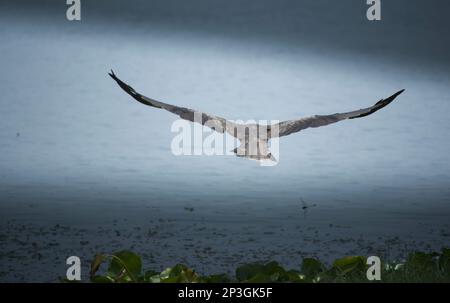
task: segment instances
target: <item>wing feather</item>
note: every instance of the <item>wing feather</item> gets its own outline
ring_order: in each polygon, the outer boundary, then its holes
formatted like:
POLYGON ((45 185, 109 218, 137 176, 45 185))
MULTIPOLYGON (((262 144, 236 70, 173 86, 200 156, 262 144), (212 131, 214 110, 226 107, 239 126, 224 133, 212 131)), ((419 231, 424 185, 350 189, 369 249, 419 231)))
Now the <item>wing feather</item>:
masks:
MULTIPOLYGON (((343 113, 337 113, 329 115, 317 115, 309 117, 293 120, 284 121, 277 124, 271 129, 275 129, 278 127, 279 134, 278 135, 279 137, 286 136, 290 134, 295 133, 307 128, 314 128, 327 125, 341 121, 347 119, 351 119, 364 117, 370 115, 391 103, 397 96, 401 94, 405 90, 401 90, 386 99, 379 100, 375 105, 370 107, 361 109, 354 111, 343 113)), ((276 134, 272 134, 272 137, 276 137, 276 134)))
POLYGON ((226 119, 213 115, 191 109, 185 107, 181 107, 165 103, 152 99, 141 94, 135 91, 132 87, 125 83, 116 76, 112 70, 109 74, 117 83, 123 90, 136 100, 141 103, 145 105, 166 110, 177 115, 181 118, 192 122, 196 122, 209 127, 214 130, 222 133, 226 131, 233 135, 234 133, 234 124, 226 119))

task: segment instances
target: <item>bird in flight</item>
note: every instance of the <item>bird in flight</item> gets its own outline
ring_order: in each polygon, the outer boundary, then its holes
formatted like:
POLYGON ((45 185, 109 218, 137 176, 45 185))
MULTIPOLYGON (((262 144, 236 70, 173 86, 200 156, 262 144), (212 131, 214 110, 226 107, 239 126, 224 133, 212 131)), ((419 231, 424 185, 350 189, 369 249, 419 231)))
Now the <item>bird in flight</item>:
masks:
POLYGON ((270 152, 268 144, 270 139, 289 135, 308 128, 314 128, 338 122, 342 120, 360 118, 370 115, 391 103, 394 99, 404 91, 404 88, 386 99, 382 99, 370 107, 348 112, 325 115, 317 115, 291 120, 283 121, 275 124, 265 125, 254 123, 246 124, 236 123, 218 116, 213 115, 187 108, 160 102, 140 94, 131 87, 118 78, 112 70, 109 74, 125 92, 139 102, 145 105, 166 110, 177 115, 181 118, 190 121, 199 123, 208 127, 215 131, 222 133, 227 133, 241 141, 241 145, 233 150, 236 156, 256 160, 268 160, 277 161, 270 152))

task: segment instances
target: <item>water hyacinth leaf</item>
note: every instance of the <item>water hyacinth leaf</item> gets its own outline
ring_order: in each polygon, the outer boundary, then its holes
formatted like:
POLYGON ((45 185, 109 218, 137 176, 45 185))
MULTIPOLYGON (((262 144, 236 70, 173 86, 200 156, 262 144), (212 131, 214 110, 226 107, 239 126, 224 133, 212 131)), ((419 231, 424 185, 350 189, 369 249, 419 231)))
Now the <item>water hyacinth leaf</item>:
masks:
POLYGON ((408 257, 407 263, 406 264, 408 268, 409 269, 419 271, 423 271, 432 270, 435 268, 436 264, 436 257, 440 255, 436 253, 434 253, 412 252, 408 257))
POLYGON ((124 250, 114 253, 109 265, 108 269, 108 273, 115 275, 117 277, 124 277, 133 278, 127 276, 130 274, 135 277, 139 276, 142 269, 142 265, 140 257, 134 253, 129 251, 124 250))
POLYGON ((180 276, 171 276, 173 277, 168 277, 164 279, 160 279, 160 282, 163 283, 184 283, 185 281, 184 282, 180 276))
POLYGON ((174 270, 170 273, 173 274, 179 272, 178 276, 182 276, 186 281, 187 282, 192 282, 196 280, 197 276, 194 271, 194 270, 186 266, 181 264, 177 264, 174 268, 174 270))
POLYGON ((171 274, 172 269, 173 268, 169 267, 167 268, 161 272, 159 276, 161 281, 162 280, 169 278, 170 272, 171 274))
MULTIPOLYGON (((230 277, 224 274, 219 275, 199 276, 190 267, 180 264, 167 268, 160 273, 148 269, 141 275, 141 266, 139 257, 132 253, 124 251, 111 255, 96 255, 91 265, 92 274, 90 281, 94 283, 136 282, 155 283, 180 283, 201 282, 205 283, 238 282, 309 282, 317 283, 324 282, 368 282, 365 274, 368 267, 365 257, 357 256, 345 257, 334 261, 331 267, 326 267, 316 259, 303 259, 301 270, 285 270, 278 262, 260 263, 252 263, 239 266, 236 270, 236 277, 230 277), (101 263, 105 258, 111 259, 111 263, 105 275, 95 275, 101 263)), ((441 253, 424 253, 414 252, 402 263, 395 262, 383 264, 382 282, 450 282, 450 249, 444 247, 441 253)), ((60 282, 70 282, 61 278, 60 282)))
POLYGON ((441 255, 446 257, 449 258, 450 258, 450 248, 448 248, 444 247, 443 249, 442 247, 442 253, 441 255))
POLYGON ((364 272, 365 272, 366 266, 365 258, 361 256, 348 256, 343 258, 334 261, 332 267, 337 273, 337 274, 341 275, 354 274, 352 273, 358 274, 364 272))
POLYGON ((324 267, 321 262, 316 259, 312 258, 305 258, 302 263, 301 270, 301 272, 305 275, 309 277, 313 277, 318 275, 319 273, 323 271, 324 267))
POLYGON ((272 277, 264 273, 260 272, 258 273, 249 279, 244 282, 255 283, 264 283, 275 282, 272 277))
POLYGON ((443 271, 450 275, 450 249, 448 248, 444 248, 443 247, 442 252, 439 258, 439 268, 443 271))
POLYGON ((194 270, 193 269, 187 268, 184 272, 184 274, 187 280, 187 282, 196 282, 198 277, 194 270))
POLYGON ((144 282, 155 283, 159 283, 160 281, 160 275, 158 272, 151 270, 146 270, 142 278, 140 279, 143 280, 144 282))
POLYGON ((247 264, 239 266, 236 270, 236 278, 240 281, 245 281, 250 279, 255 276, 264 272, 264 267, 262 264, 258 263, 249 263, 251 264, 247 264))
POLYGON ((272 282, 281 282, 286 281, 288 280, 288 276, 286 270, 276 262, 274 261, 267 263, 264 267, 264 272, 265 274, 270 276, 272 282))
POLYGON ((157 275, 149 277, 148 282, 153 283, 160 283, 161 281, 161 279, 159 275, 157 275))
POLYGON ((183 283, 196 282, 198 277, 194 271, 186 266, 181 264, 178 264, 172 268, 171 267, 169 271, 167 268, 161 275, 161 282, 168 283, 183 283))
POLYGON ((271 262, 270 262, 265 265, 264 266, 264 271, 266 274, 270 274, 279 273, 277 274, 282 275, 286 272, 284 268, 280 266, 277 262, 273 261, 271 262))
POLYGON ((306 282, 306 276, 302 274, 298 271, 294 270, 290 270, 286 272, 286 275, 287 281, 294 282, 306 282))
POLYGON ((180 264, 176 264, 172 269, 170 272, 169 277, 174 277, 178 276, 184 272, 184 271, 188 269, 187 266, 180 264))
POLYGON ((96 272, 97 272, 99 268, 101 263, 102 263, 105 258, 105 256, 100 254, 96 254, 94 258, 91 263, 90 270, 90 277, 94 277, 96 272))
POLYGON ((283 277, 279 272, 275 272, 270 275, 270 280, 273 282, 281 281, 283 277))
POLYGON ((276 262, 272 261, 264 265, 259 263, 255 263, 243 265, 237 268, 236 273, 236 277, 238 281, 255 282, 277 282, 288 281, 289 277, 285 269, 276 262))

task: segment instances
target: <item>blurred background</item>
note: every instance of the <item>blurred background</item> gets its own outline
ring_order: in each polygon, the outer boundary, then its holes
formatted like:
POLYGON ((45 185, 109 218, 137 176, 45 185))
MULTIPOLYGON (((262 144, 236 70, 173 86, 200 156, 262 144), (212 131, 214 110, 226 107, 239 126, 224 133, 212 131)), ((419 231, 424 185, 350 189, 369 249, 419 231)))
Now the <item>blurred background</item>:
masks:
POLYGON ((448 1, 382 1, 381 21, 366 20, 367 3, 363 0, 241 1, 233 0, 81 1, 81 21, 66 21, 66 1, 0 1, 0 281, 54 281, 65 274, 65 259, 72 254, 82 257, 85 279, 89 262, 95 253, 130 249, 142 254, 148 267, 157 269, 183 262, 203 273, 228 272, 240 263, 258 260, 276 260, 287 266, 298 267, 302 257, 315 256, 328 261, 346 254, 378 255, 389 259, 402 258, 409 249, 435 250, 450 244, 450 163, 449 148, 450 74, 448 1), (282 120, 317 114, 330 114, 369 106, 403 88, 407 90, 392 105, 369 117, 304 131, 281 139, 279 165, 263 168, 255 162, 231 156, 173 156, 170 145, 175 134, 169 130, 176 116, 132 101, 106 74, 110 69, 141 93, 161 101, 189 107, 231 119, 282 120))

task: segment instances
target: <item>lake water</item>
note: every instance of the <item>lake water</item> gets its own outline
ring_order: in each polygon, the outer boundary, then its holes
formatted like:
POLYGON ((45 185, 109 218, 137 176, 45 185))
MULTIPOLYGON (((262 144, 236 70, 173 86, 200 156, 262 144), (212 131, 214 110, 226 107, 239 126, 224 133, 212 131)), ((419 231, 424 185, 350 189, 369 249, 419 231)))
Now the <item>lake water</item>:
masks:
POLYGON ((169 28, 138 30, 133 27, 111 30, 102 24, 54 27, 3 16, 0 22, 1 57, 0 142, 0 281, 54 281, 65 273, 65 258, 71 255, 81 256, 85 268, 96 252, 130 249, 143 254, 146 265, 157 269, 177 263, 186 263, 205 273, 230 271, 236 264, 256 260, 277 260, 289 267, 298 266, 304 256, 316 256, 328 261, 346 254, 376 254, 386 258, 402 258, 409 249, 431 250, 450 245, 450 119, 450 77, 446 66, 429 68, 398 63, 392 58, 374 59, 364 54, 319 51, 299 45, 269 44, 254 40, 246 41, 187 31, 173 31, 169 28), (201 110, 231 119, 288 119, 316 114, 326 114, 366 107, 402 88, 407 90, 391 105, 367 118, 340 122, 323 128, 309 129, 281 139, 279 164, 273 167, 261 167, 255 162, 231 156, 175 156, 171 153, 172 123, 177 117, 167 112, 141 105, 122 92, 106 73, 111 69, 140 92, 155 99, 201 110), (311 206, 303 210, 301 198, 311 206))

